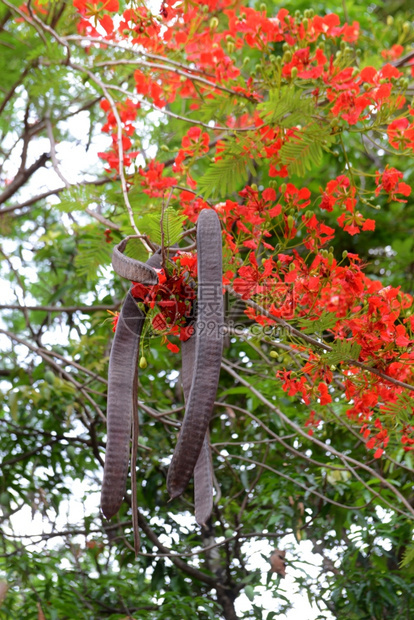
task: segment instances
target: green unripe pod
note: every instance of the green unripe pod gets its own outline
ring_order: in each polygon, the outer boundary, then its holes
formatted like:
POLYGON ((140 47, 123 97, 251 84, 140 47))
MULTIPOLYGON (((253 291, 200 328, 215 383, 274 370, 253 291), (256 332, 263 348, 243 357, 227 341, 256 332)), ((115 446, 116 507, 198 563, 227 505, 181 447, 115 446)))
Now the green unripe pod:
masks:
POLYGON ((54 385, 55 381, 55 376, 54 374, 51 370, 47 370, 44 375, 44 378, 47 383, 51 385, 54 385))
POLYGON ((139 362, 139 366, 141 369, 145 369, 146 368, 148 364, 146 359, 145 356, 141 356, 139 362))

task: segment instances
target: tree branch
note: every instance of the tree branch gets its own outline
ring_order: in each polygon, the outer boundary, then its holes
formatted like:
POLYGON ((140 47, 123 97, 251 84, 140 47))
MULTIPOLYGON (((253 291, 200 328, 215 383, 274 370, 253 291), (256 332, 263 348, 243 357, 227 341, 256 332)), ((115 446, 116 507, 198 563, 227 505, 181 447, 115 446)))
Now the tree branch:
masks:
MULTIPOLYGON (((43 153, 29 168, 19 171, 9 185, 7 185, 5 190, 0 195, 0 204, 3 204, 7 200, 20 189, 37 170, 44 166, 49 161, 51 157, 50 153, 43 153)), ((4 211, 0 211, 0 215, 1 213, 4 211)))

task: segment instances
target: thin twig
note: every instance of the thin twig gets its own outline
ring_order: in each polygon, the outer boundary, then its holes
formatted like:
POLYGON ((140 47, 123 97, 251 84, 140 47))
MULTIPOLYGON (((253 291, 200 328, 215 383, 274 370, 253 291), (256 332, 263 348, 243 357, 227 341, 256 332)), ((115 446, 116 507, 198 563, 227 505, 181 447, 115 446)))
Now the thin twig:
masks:
MULTIPOLYGON (((127 186, 124 169, 124 155, 122 139, 122 124, 115 102, 102 81, 92 72, 76 63, 70 62, 67 64, 73 69, 82 73, 86 73, 89 77, 102 91, 102 92, 108 101, 117 123, 117 142, 119 157, 119 173, 124 200, 128 213, 131 226, 135 232, 136 235, 141 235, 135 223, 132 207, 129 200, 127 186)), ((151 248, 145 241, 145 239, 141 239, 142 243, 147 251, 151 254, 151 248)))

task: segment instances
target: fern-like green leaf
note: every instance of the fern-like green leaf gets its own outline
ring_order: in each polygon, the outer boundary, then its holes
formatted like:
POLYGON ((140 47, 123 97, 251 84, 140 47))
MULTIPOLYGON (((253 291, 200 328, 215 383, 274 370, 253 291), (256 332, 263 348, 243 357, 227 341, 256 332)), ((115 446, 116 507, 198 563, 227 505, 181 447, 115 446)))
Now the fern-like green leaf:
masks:
POLYGON ((306 334, 321 333, 329 329, 333 328, 338 320, 335 314, 328 312, 324 312, 315 320, 302 318, 299 322, 300 327, 305 329, 301 330, 306 334))
POLYGON ((225 94, 220 93, 211 98, 206 99, 197 110, 197 119, 207 123, 212 120, 220 121, 223 122, 230 114, 234 114, 235 110, 234 109, 235 106, 233 98, 225 94))
POLYGON ((253 161, 249 152, 241 152, 239 153, 227 153, 223 158, 211 165, 205 174, 198 182, 198 189, 205 199, 209 197, 218 195, 223 197, 235 191, 245 185, 248 178, 249 172, 255 176, 255 170, 253 161))
POLYGON ((336 366, 340 363, 346 362, 352 360, 357 360, 359 356, 361 350, 361 346, 356 343, 349 341, 343 341, 339 340, 332 344, 332 351, 327 352, 323 357, 324 362, 328 365, 336 366))
POLYGON ((399 566, 401 568, 402 568, 406 567, 414 562, 414 546, 408 546, 405 551, 403 558, 399 566))
POLYGON ((85 236, 80 242, 78 248, 78 252, 74 262, 77 272, 80 277, 85 277, 89 280, 93 280, 96 279, 101 268, 109 266, 111 259, 111 247, 101 238, 103 237, 92 233, 92 234, 85 236))
POLYGON ((164 212, 162 219, 162 229, 161 226, 161 215, 157 214, 148 214, 142 218, 141 229, 145 231, 150 237, 152 241, 160 245, 162 242, 162 230, 164 234, 164 246, 171 246, 176 243, 179 239, 183 229, 184 216, 180 215, 173 207, 169 206, 164 212))
POLYGON ((311 98, 304 96, 302 91, 295 90, 291 87, 283 87, 279 90, 270 91, 268 100, 258 105, 259 114, 264 121, 270 125, 276 125, 287 128, 307 124, 310 119, 315 106, 311 98))
POLYGON ((401 392, 403 393, 398 394, 397 398, 395 402, 388 402, 381 407, 381 412, 385 415, 389 415, 393 424, 397 421, 402 424, 408 424, 411 422, 413 411, 414 406, 414 402, 410 395, 405 392, 401 392))
POLYGON ((295 136, 290 137, 288 141, 283 145, 279 153, 282 164, 287 166, 290 172, 298 176, 302 177, 315 166, 320 164, 322 157, 323 150, 326 150, 335 139, 332 135, 317 125, 314 124, 296 132, 295 136))
MULTIPOLYGON (((56 206, 57 209, 64 212, 83 211, 91 205, 91 203, 98 202, 100 198, 100 194, 98 192, 99 188, 94 185, 80 185, 68 188, 60 193, 60 201, 56 206)), ((102 193, 102 188, 100 188, 100 193, 102 193)))

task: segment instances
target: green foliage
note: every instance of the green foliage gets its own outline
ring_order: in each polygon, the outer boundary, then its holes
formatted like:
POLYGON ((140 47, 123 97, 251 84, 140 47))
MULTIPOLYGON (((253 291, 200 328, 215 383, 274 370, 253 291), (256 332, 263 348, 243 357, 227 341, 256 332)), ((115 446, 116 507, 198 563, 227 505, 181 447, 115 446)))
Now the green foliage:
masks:
POLYGON ((360 345, 354 342, 346 340, 336 340, 331 346, 332 350, 325 353, 323 357, 326 364, 334 366, 342 362, 350 360, 358 360, 361 349, 360 345))
POLYGON ((183 231, 183 223, 185 218, 176 211, 173 207, 168 206, 161 215, 152 214, 148 214, 141 219, 141 229, 147 233, 155 243, 161 245, 163 241, 165 247, 174 245, 179 239, 183 231))
POLYGON ((400 568, 412 567, 410 568, 413 569, 414 561, 414 546, 411 546, 406 549, 402 560, 400 564, 400 568))
POLYGON ((282 164, 286 165, 291 173, 300 177, 304 177, 308 172, 321 163, 323 154, 335 140, 334 136, 330 132, 329 127, 323 127, 316 123, 312 123, 301 129, 295 131, 295 135, 291 137, 285 142, 280 150, 280 157, 282 164))
POLYGON ((77 252, 74 263, 77 273, 80 277, 85 277, 89 280, 97 279, 102 269, 110 265, 111 247, 105 240, 104 235, 97 235, 95 226, 83 231, 81 240, 78 245, 77 252))
POLYGON ((68 213, 78 211, 83 211, 91 206, 92 203, 99 202, 101 197, 100 192, 103 190, 100 190, 99 186, 89 185, 77 185, 64 190, 59 194, 59 203, 57 204, 57 208, 62 211, 68 213))
POLYGON ((248 177, 256 174, 254 163, 252 159, 253 155, 248 144, 247 139, 241 139, 238 143, 234 142, 226 150, 224 154, 220 154, 220 159, 216 160, 208 169, 198 182, 197 186, 200 193, 205 199, 216 196, 224 196, 232 193, 246 184, 248 177))
POLYGON ((315 320, 311 318, 301 318, 299 322, 300 327, 302 331, 306 334, 313 334, 311 333, 321 334, 326 331, 334 327, 337 322, 337 317, 335 313, 324 312, 315 320))
POLYGON ((206 123, 210 122, 211 120, 215 120, 219 123, 226 119, 227 115, 237 112, 239 106, 232 101, 229 97, 222 93, 216 93, 214 96, 204 99, 197 112, 197 119, 198 119, 206 123))
POLYGON ((269 100, 258 105, 258 109, 261 117, 266 124, 274 125, 287 128, 306 125, 309 121, 314 110, 314 104, 311 98, 304 95, 302 91, 287 87, 283 87, 279 90, 271 90, 269 93, 269 100))

